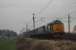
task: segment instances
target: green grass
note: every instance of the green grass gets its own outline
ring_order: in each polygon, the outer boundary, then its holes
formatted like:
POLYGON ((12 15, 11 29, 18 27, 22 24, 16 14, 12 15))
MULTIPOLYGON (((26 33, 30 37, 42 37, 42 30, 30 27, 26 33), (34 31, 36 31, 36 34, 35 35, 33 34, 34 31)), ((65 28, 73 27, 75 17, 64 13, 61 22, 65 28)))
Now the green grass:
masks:
POLYGON ((16 50, 16 41, 14 40, 0 40, 0 50, 16 50))

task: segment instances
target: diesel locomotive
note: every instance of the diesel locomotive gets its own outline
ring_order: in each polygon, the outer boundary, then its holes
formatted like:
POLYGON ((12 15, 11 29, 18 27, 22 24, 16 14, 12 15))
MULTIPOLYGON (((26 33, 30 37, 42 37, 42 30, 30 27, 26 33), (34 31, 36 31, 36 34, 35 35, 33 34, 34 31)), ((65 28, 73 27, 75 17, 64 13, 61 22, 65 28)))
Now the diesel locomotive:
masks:
POLYGON ((42 26, 33 30, 26 32, 22 33, 24 34, 24 37, 32 37, 37 38, 35 37, 40 38, 40 37, 43 38, 45 37, 46 38, 50 38, 53 37, 51 38, 58 37, 62 37, 64 30, 64 25, 60 20, 56 20, 44 26, 42 26))

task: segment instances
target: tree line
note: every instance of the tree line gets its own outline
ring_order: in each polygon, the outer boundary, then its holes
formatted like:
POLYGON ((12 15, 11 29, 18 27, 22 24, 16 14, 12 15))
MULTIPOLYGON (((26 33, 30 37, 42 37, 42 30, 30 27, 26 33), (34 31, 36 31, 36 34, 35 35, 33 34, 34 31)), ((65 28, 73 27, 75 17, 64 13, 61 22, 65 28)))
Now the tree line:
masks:
POLYGON ((15 39, 17 36, 17 32, 9 30, 0 30, 0 39, 15 39))

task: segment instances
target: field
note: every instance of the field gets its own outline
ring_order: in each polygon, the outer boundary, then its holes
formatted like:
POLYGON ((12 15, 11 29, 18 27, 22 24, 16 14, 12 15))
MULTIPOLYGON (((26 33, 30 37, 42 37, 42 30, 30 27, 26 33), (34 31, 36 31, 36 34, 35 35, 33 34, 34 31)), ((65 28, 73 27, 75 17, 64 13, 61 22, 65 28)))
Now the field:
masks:
POLYGON ((24 38, 22 39, 18 39, 17 42, 16 47, 17 45, 17 50, 76 50, 76 42, 72 41, 60 40, 44 40, 34 39, 28 38, 24 38))
POLYGON ((14 40, 1 40, 0 38, 0 50, 16 50, 16 41, 14 40))

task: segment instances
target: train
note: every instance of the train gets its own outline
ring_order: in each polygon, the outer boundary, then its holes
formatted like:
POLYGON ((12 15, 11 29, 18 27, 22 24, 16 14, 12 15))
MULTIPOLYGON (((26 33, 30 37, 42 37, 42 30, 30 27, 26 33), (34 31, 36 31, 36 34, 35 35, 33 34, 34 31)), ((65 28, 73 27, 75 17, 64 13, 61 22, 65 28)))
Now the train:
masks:
POLYGON ((32 32, 44 32, 57 33, 64 32, 64 25, 60 20, 56 20, 46 25, 40 27, 36 29, 32 30, 32 32))
POLYGON ((31 37, 36 38, 50 38, 48 37, 52 38, 56 38, 59 37, 59 38, 63 37, 62 34, 63 36, 64 28, 64 23, 61 22, 63 21, 58 20, 54 20, 54 21, 46 25, 44 25, 40 27, 33 30, 27 32, 23 32, 24 35, 22 36, 26 37, 30 37, 33 38, 31 37))
POLYGON ((76 33, 70 33, 72 32, 68 33, 70 32, 65 32, 64 29, 65 25, 64 27, 64 23, 61 22, 63 21, 58 20, 54 20, 54 21, 46 25, 44 25, 40 27, 30 31, 24 32, 23 33, 23 34, 18 37, 21 38, 19 37, 24 38, 30 38, 39 39, 43 39, 41 40, 45 39, 52 40, 50 39, 55 40, 65 40, 76 41, 76 33))

